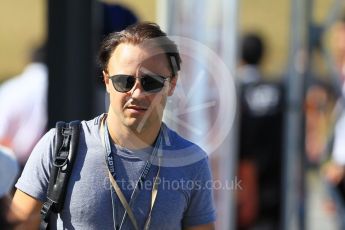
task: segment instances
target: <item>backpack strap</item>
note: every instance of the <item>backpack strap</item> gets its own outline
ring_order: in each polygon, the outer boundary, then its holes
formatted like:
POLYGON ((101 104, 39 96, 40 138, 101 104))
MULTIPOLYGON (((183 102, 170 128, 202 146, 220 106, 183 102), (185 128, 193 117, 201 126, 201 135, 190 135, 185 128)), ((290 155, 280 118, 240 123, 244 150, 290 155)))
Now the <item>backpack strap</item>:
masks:
POLYGON ((51 171, 50 172, 49 184, 47 194, 47 199, 44 203, 41 210, 41 223, 40 230, 47 229, 48 225, 49 219, 51 212, 57 213, 61 212, 63 208, 67 187, 68 181, 71 174, 76 155, 78 150, 80 127, 80 121, 73 121, 69 123, 61 122, 56 122, 54 153, 51 171))

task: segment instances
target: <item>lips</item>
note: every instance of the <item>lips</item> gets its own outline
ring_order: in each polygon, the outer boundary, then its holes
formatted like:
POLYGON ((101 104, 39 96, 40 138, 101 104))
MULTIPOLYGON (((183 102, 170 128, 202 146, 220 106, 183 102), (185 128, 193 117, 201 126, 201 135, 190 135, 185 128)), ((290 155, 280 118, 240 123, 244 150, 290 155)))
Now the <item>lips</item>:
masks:
POLYGON ((145 111, 148 109, 146 107, 136 106, 127 106, 126 109, 128 109, 140 111, 145 111))
POLYGON ((133 114, 142 114, 146 112, 149 108, 149 103, 147 103, 144 101, 135 100, 132 98, 130 98, 125 104, 123 107, 125 109, 123 110, 133 114))
POLYGON ((132 105, 128 105, 130 106, 126 106, 125 109, 130 113, 134 115, 136 114, 138 115, 142 115, 148 110, 147 107, 132 105))

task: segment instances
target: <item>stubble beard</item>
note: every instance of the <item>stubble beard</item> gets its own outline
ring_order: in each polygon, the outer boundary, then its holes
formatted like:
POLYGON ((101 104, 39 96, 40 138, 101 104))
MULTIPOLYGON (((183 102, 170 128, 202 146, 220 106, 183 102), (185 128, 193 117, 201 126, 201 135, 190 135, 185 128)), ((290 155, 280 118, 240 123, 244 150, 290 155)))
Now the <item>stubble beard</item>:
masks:
POLYGON ((148 117, 143 116, 137 117, 132 117, 124 115, 122 123, 127 128, 132 132, 135 134, 140 134, 144 133, 148 131, 157 123, 161 123, 162 118, 163 117, 158 114, 158 112, 154 110, 146 111, 149 113, 148 117), (152 113, 157 113, 153 115, 152 113))

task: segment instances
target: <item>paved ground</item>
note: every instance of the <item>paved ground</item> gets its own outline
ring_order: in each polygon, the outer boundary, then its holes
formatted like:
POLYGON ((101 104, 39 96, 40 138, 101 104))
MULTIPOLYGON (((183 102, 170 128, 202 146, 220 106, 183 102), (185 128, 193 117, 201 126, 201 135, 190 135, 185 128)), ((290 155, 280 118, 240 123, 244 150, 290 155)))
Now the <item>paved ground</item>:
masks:
POLYGON ((307 197, 307 211, 306 222, 307 228, 305 229, 312 230, 336 230, 338 229, 335 215, 333 215, 325 211, 324 202, 327 197, 326 189, 324 187, 322 183, 319 175, 317 171, 309 171, 307 175, 308 196, 307 197))

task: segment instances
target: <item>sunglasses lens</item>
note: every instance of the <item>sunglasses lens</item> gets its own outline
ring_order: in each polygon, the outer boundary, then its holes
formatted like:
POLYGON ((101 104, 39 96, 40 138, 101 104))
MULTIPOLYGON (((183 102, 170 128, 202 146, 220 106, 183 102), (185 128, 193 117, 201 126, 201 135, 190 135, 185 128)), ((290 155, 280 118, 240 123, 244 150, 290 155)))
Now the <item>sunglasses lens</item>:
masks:
POLYGON ((164 84, 165 78, 157 75, 156 76, 144 75, 141 79, 141 83, 144 90, 148 92, 159 92, 164 86, 164 84))
POLYGON ((135 78, 131 76, 123 75, 117 75, 111 79, 114 87, 118 92, 127 92, 131 90, 135 83, 135 78))
MULTIPOLYGON (((158 92, 164 87, 164 83, 166 79, 166 78, 163 77, 158 75, 144 75, 140 77, 139 76, 140 82, 141 84, 144 90, 144 91, 154 93, 158 92)), ((131 90, 135 84, 136 79, 134 76, 128 75, 123 75, 119 74, 121 75, 115 75, 111 77, 110 78, 114 87, 116 91, 121 92, 127 92, 131 90)))

